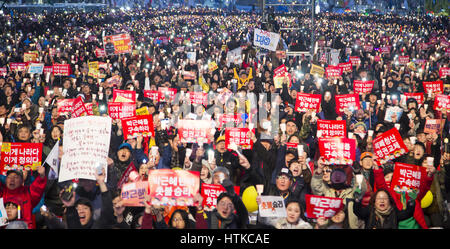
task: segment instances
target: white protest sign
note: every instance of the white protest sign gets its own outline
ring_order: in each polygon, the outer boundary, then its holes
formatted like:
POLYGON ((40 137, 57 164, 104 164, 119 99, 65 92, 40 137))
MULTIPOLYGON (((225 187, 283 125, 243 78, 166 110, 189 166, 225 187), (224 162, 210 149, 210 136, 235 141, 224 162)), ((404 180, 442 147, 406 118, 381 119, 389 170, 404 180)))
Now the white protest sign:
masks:
POLYGON ((230 66, 230 63, 235 63, 233 64, 238 65, 242 64, 243 60, 242 59, 242 48, 240 47, 235 49, 234 49, 230 51, 227 53, 227 57, 226 62, 227 60, 227 66, 230 66))
POLYGON ((28 73, 31 74, 42 74, 44 69, 44 63, 30 63, 28 67, 28 73))
POLYGON ((61 182, 78 178, 93 180, 96 180, 95 176, 96 168, 100 165, 104 167, 106 174, 107 168, 107 161, 110 142, 111 126, 112 121, 110 117, 88 116, 84 116, 67 120, 64 122, 63 151, 63 155, 61 162, 59 176, 59 182, 61 182))
POLYGON ((285 217, 287 216, 286 209, 285 207, 283 198, 280 196, 261 196, 261 202, 259 205, 259 215, 262 217, 285 217))
POLYGON ((196 62, 196 52, 189 52, 185 53, 187 54, 187 59, 192 62, 196 62))
POLYGON ((0 198, 0 227, 4 226, 8 224, 6 209, 5 210, 3 198, 0 198))
POLYGON ((280 37, 280 35, 276 33, 266 31, 258 29, 255 28, 254 37, 254 45, 260 47, 273 51, 277 51, 276 50, 280 37))
POLYGON ((392 117, 394 114, 398 117, 396 119, 397 123, 399 121, 401 116, 403 112, 403 109, 397 106, 391 106, 386 109, 385 120, 386 121, 393 122, 392 117))

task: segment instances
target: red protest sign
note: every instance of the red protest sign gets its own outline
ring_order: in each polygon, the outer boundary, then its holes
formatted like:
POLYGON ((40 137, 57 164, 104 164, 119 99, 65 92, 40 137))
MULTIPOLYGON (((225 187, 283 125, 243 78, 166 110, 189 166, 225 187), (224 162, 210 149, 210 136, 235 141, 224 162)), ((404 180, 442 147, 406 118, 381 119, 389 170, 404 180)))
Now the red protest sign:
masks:
POLYGON ((187 120, 183 119, 178 121, 178 132, 180 137, 180 141, 184 143, 195 143, 202 142, 207 143, 211 142, 209 138, 209 134, 211 133, 211 120, 187 120))
POLYGON ((332 137, 346 137, 346 130, 347 132, 346 125, 346 121, 344 120, 317 120, 317 131, 318 137, 325 137, 323 138, 332 137))
POLYGON ((413 98, 416 99, 417 103, 420 105, 424 103, 424 94, 422 93, 404 93, 405 97, 406 95, 406 100, 407 102, 409 98, 413 98))
POLYGON ((155 170, 150 170, 148 178, 151 202, 152 205, 187 206, 194 206, 193 198, 199 191, 199 185, 200 181, 199 172, 188 171, 184 170, 157 169, 155 170))
POLYGON ((76 99, 60 99, 58 100, 57 101, 57 109, 58 115, 62 115, 67 114, 71 112, 72 112, 73 104, 75 100, 76 99))
POLYGON ((435 110, 439 110, 450 109, 450 99, 448 95, 441 94, 437 94, 435 98, 433 109, 435 110))
POLYGON ((359 110, 360 108, 359 94, 345 94, 343 95, 337 95, 335 96, 336 110, 335 110, 337 114, 341 115, 344 113, 344 109, 349 109, 350 111, 359 110))
POLYGON ((27 65, 26 63, 9 63, 10 72, 11 71, 24 71, 26 69, 27 65))
POLYGON ((151 99, 154 102, 152 103, 157 103, 161 101, 163 98, 161 92, 154 90, 144 90, 143 93, 144 93, 144 97, 151 99))
POLYGON ((77 98, 73 101, 72 112, 71 117, 74 118, 81 116, 85 113, 87 113, 87 110, 85 106, 81 97, 80 95, 78 98, 77 98))
POLYGON ((351 56, 350 55, 349 60, 351 63, 352 67, 355 66, 362 64, 361 63, 361 58, 360 60, 359 56, 351 56))
POLYGON ((0 75, 4 77, 7 75, 7 68, 5 67, 1 67, 0 70, 0 75))
POLYGON ((372 45, 364 45, 363 49, 365 53, 366 52, 372 52, 374 48, 374 46, 372 45))
POLYGON ((444 78, 450 75, 450 68, 448 67, 441 67, 439 70, 439 74, 440 78, 444 78))
POLYGON ((355 93, 361 94, 366 93, 366 94, 371 92, 373 88, 374 84, 374 81, 372 80, 370 81, 354 80, 354 89, 355 93))
POLYGON ((108 102, 108 110, 109 116, 113 119, 120 119, 130 117, 132 117, 136 115, 136 107, 135 103, 123 102, 113 103, 115 102, 108 102))
POLYGON ((381 61, 381 57, 379 55, 375 55, 374 57, 374 61, 377 62, 381 61))
MULTIPOLYGON (((221 185, 202 183, 201 192, 203 199, 202 205, 214 208, 217 206, 217 198, 221 193, 226 192, 225 188, 221 185)), ((240 192, 240 187, 238 186, 234 186, 234 187, 235 192, 238 196, 240 192)))
POLYGON ((113 101, 116 101, 116 98, 119 96, 131 101, 132 102, 136 102, 136 92, 134 91, 129 90, 125 90, 113 89, 113 101))
POLYGON ((1 150, 0 157, 1 157, 0 164, 0 173, 5 175, 8 170, 23 170, 26 168, 30 168, 35 171, 39 165, 40 166, 42 162, 42 153, 43 143, 7 143, 3 142, 1 146, 1 150))
POLYGON ((439 80, 437 81, 424 81, 423 84, 424 92, 429 93, 443 93, 443 81, 439 80))
POLYGON ((351 165, 355 159, 356 143, 356 139, 342 138, 319 138, 319 147, 320 155, 325 159, 327 163, 334 164, 340 164, 351 165))
POLYGON ((138 136, 138 134, 142 134, 145 137, 149 137, 155 134, 154 132, 153 119, 152 115, 138 115, 138 116, 123 118, 121 119, 122 125, 123 134, 124 138, 128 139, 133 138, 138 136))
POLYGON ((306 211, 308 218, 316 219, 320 217, 328 218, 332 217, 343 208, 343 199, 339 198, 320 196, 306 194, 305 199, 306 197, 306 211))
MULTIPOLYGON (((93 103, 91 102, 89 103, 84 103, 84 105, 86 109, 88 115, 94 115, 93 112, 93 103)), ((98 108, 98 103, 96 105, 98 108)))
MULTIPOLYGON (((248 135, 248 133, 250 130, 249 128, 226 128, 225 133, 225 145, 227 149, 233 149, 228 146, 233 143, 239 146, 242 146, 242 149, 252 149, 253 147, 253 142, 248 135)), ((255 130, 255 129, 252 130, 253 134, 255 130)))
POLYGON ((424 175, 426 175, 426 168, 424 167, 402 163, 395 163, 394 171, 391 184, 391 189, 399 191, 412 190, 410 189, 418 190, 420 187, 421 180, 424 175))
POLYGON ((106 53, 104 49, 98 48, 97 49, 96 47, 95 52, 96 57, 100 58, 102 57, 106 57, 106 53))
POLYGON ((298 112, 305 112, 308 110, 313 110, 316 112, 318 112, 320 106, 321 100, 321 95, 319 94, 313 94, 297 93, 296 103, 295 106, 295 110, 298 112))
POLYGON ((189 92, 189 99, 191 104, 195 104, 207 106, 208 104, 208 94, 203 92, 189 92))
POLYGON ((383 46, 385 47, 381 47, 380 50, 381 54, 389 54, 390 52, 391 46, 383 46))
POLYGON ((427 133, 440 133, 441 127, 442 119, 426 119, 425 125, 424 128, 424 132, 427 133))
POLYGON ((54 76, 69 76, 71 72, 70 65, 68 64, 53 64, 52 69, 52 73, 53 71, 54 76))
POLYGON ((230 122, 231 122, 236 125, 237 125, 243 122, 242 118, 242 114, 232 114, 227 113, 223 114, 219 114, 218 119, 218 127, 221 127, 226 124, 230 122))
POLYGON ((142 207, 144 206, 145 197, 145 193, 148 192, 148 183, 146 180, 145 182, 141 181, 136 181, 138 182, 133 182, 124 184, 121 189, 121 195, 122 201, 123 206, 142 207))
POLYGON ((400 65, 404 65, 408 64, 410 59, 409 60, 409 56, 399 56, 399 63, 400 65))
POLYGON ((286 144, 286 148, 289 149, 297 149, 299 144, 297 143, 287 142, 286 144))
POLYGON ((345 63, 339 63, 338 66, 340 68, 342 68, 343 72, 347 73, 348 72, 352 72, 352 66, 351 62, 347 62, 345 63))
POLYGON ((177 89, 175 88, 159 87, 158 90, 161 94, 163 98, 166 102, 173 102, 175 99, 177 93, 177 89))
POLYGON ((284 76, 287 71, 287 69, 285 65, 284 64, 280 66, 275 69, 274 70, 274 77, 279 77, 284 76))
POLYGON ((129 34, 116 34, 118 35, 106 36, 103 39, 104 49, 107 56, 112 55, 126 53, 131 53, 132 49, 132 43, 131 38, 129 34))
POLYGON ((343 71, 343 69, 337 66, 329 66, 325 68, 325 74, 327 79, 333 78, 337 78, 342 75, 343 71))
POLYGON ((374 139, 373 142, 373 147, 375 155, 377 156, 381 163, 385 163, 386 161, 391 160, 400 156, 408 152, 408 149, 404 143, 402 138, 399 132, 396 128, 392 128, 374 139))
POLYGON ((43 74, 44 73, 45 74, 49 73, 53 73, 53 66, 44 66, 43 74))

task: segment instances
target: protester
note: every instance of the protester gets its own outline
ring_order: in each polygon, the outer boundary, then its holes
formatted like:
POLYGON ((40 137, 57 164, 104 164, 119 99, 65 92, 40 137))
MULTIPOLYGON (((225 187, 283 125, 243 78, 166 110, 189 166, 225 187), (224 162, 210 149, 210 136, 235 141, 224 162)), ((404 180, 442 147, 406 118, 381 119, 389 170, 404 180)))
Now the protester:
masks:
POLYGON ((146 229, 210 229, 251 228, 252 217, 257 217, 257 223, 279 229, 313 229, 412 228, 449 227, 449 139, 448 98, 449 36, 446 17, 427 15, 370 14, 322 12, 316 15, 315 44, 311 44, 310 11, 296 11, 296 16, 277 14, 268 27, 255 12, 229 10, 137 7, 129 11, 112 8, 88 11, 67 10, 39 14, 29 10, 3 11, 0 15, 0 106, 1 176, 0 195, 8 214, 9 227, 19 228, 16 222, 25 221, 28 228, 63 229, 67 228, 146 229), (260 196, 282 198, 287 217, 263 218, 259 212, 260 196), (326 214, 313 219, 307 195, 338 199, 342 209, 327 210, 326 214), (281 35, 278 44, 270 49, 254 41, 259 28, 281 35), (414 169, 408 176, 408 191, 398 189, 399 167, 405 164, 414 169), (70 124, 81 117, 99 117, 88 127, 70 124), (313 54, 293 55, 285 51, 314 51, 313 54), (86 174, 82 176, 66 169, 75 166, 86 174), (218 191, 201 194, 205 184, 218 191), (299 30, 269 29, 271 27, 299 28, 299 30), (27 151, 21 156, 14 157, 16 151, 27 151), (421 200, 429 201, 429 207, 422 206, 421 200), (103 160, 88 161, 97 156, 103 160))

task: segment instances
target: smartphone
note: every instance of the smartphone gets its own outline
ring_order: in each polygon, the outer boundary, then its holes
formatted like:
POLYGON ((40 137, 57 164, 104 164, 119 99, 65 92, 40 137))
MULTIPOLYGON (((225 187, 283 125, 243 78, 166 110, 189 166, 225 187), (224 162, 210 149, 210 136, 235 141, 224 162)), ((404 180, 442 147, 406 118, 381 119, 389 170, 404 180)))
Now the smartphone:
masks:
POLYGON ((74 185, 70 184, 66 186, 65 186, 62 194, 61 197, 64 201, 70 201, 70 200, 73 196, 73 190, 74 192, 73 186, 74 185))
POLYGON ((103 166, 102 165, 98 165, 96 168, 97 172, 98 175, 102 175, 103 173, 103 166))

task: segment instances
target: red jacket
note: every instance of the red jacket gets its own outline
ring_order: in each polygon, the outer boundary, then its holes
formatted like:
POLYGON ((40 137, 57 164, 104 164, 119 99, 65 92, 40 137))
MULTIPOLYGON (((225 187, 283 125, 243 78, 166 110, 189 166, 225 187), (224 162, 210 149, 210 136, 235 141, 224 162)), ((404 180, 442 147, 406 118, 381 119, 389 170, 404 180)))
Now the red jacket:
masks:
POLYGON ((41 178, 39 175, 30 186, 22 186, 14 190, 9 190, 4 184, 0 183, 0 189, 3 189, 3 198, 6 199, 13 198, 17 200, 20 204, 21 208, 21 220, 25 221, 28 225, 28 229, 35 229, 35 225, 33 224, 32 215, 32 211, 35 206, 39 203, 43 195, 45 187, 47 182, 47 178, 41 178))
MULTIPOLYGON (((419 192, 415 201, 416 202, 415 207, 414 213, 414 217, 416 221, 420 226, 420 227, 424 229, 428 229, 428 226, 426 224, 422 208, 421 207, 421 201, 430 188, 434 177, 429 177, 426 174, 422 179, 420 185, 419 192)), ((384 178, 383 170, 380 168, 377 170, 373 169, 375 181, 375 186, 377 190, 383 188, 389 191, 389 192, 394 199, 396 203, 398 210, 403 208, 402 204, 400 200, 400 195, 390 188, 389 189, 387 185, 384 178)), ((406 200, 410 199, 406 195, 406 200)))

